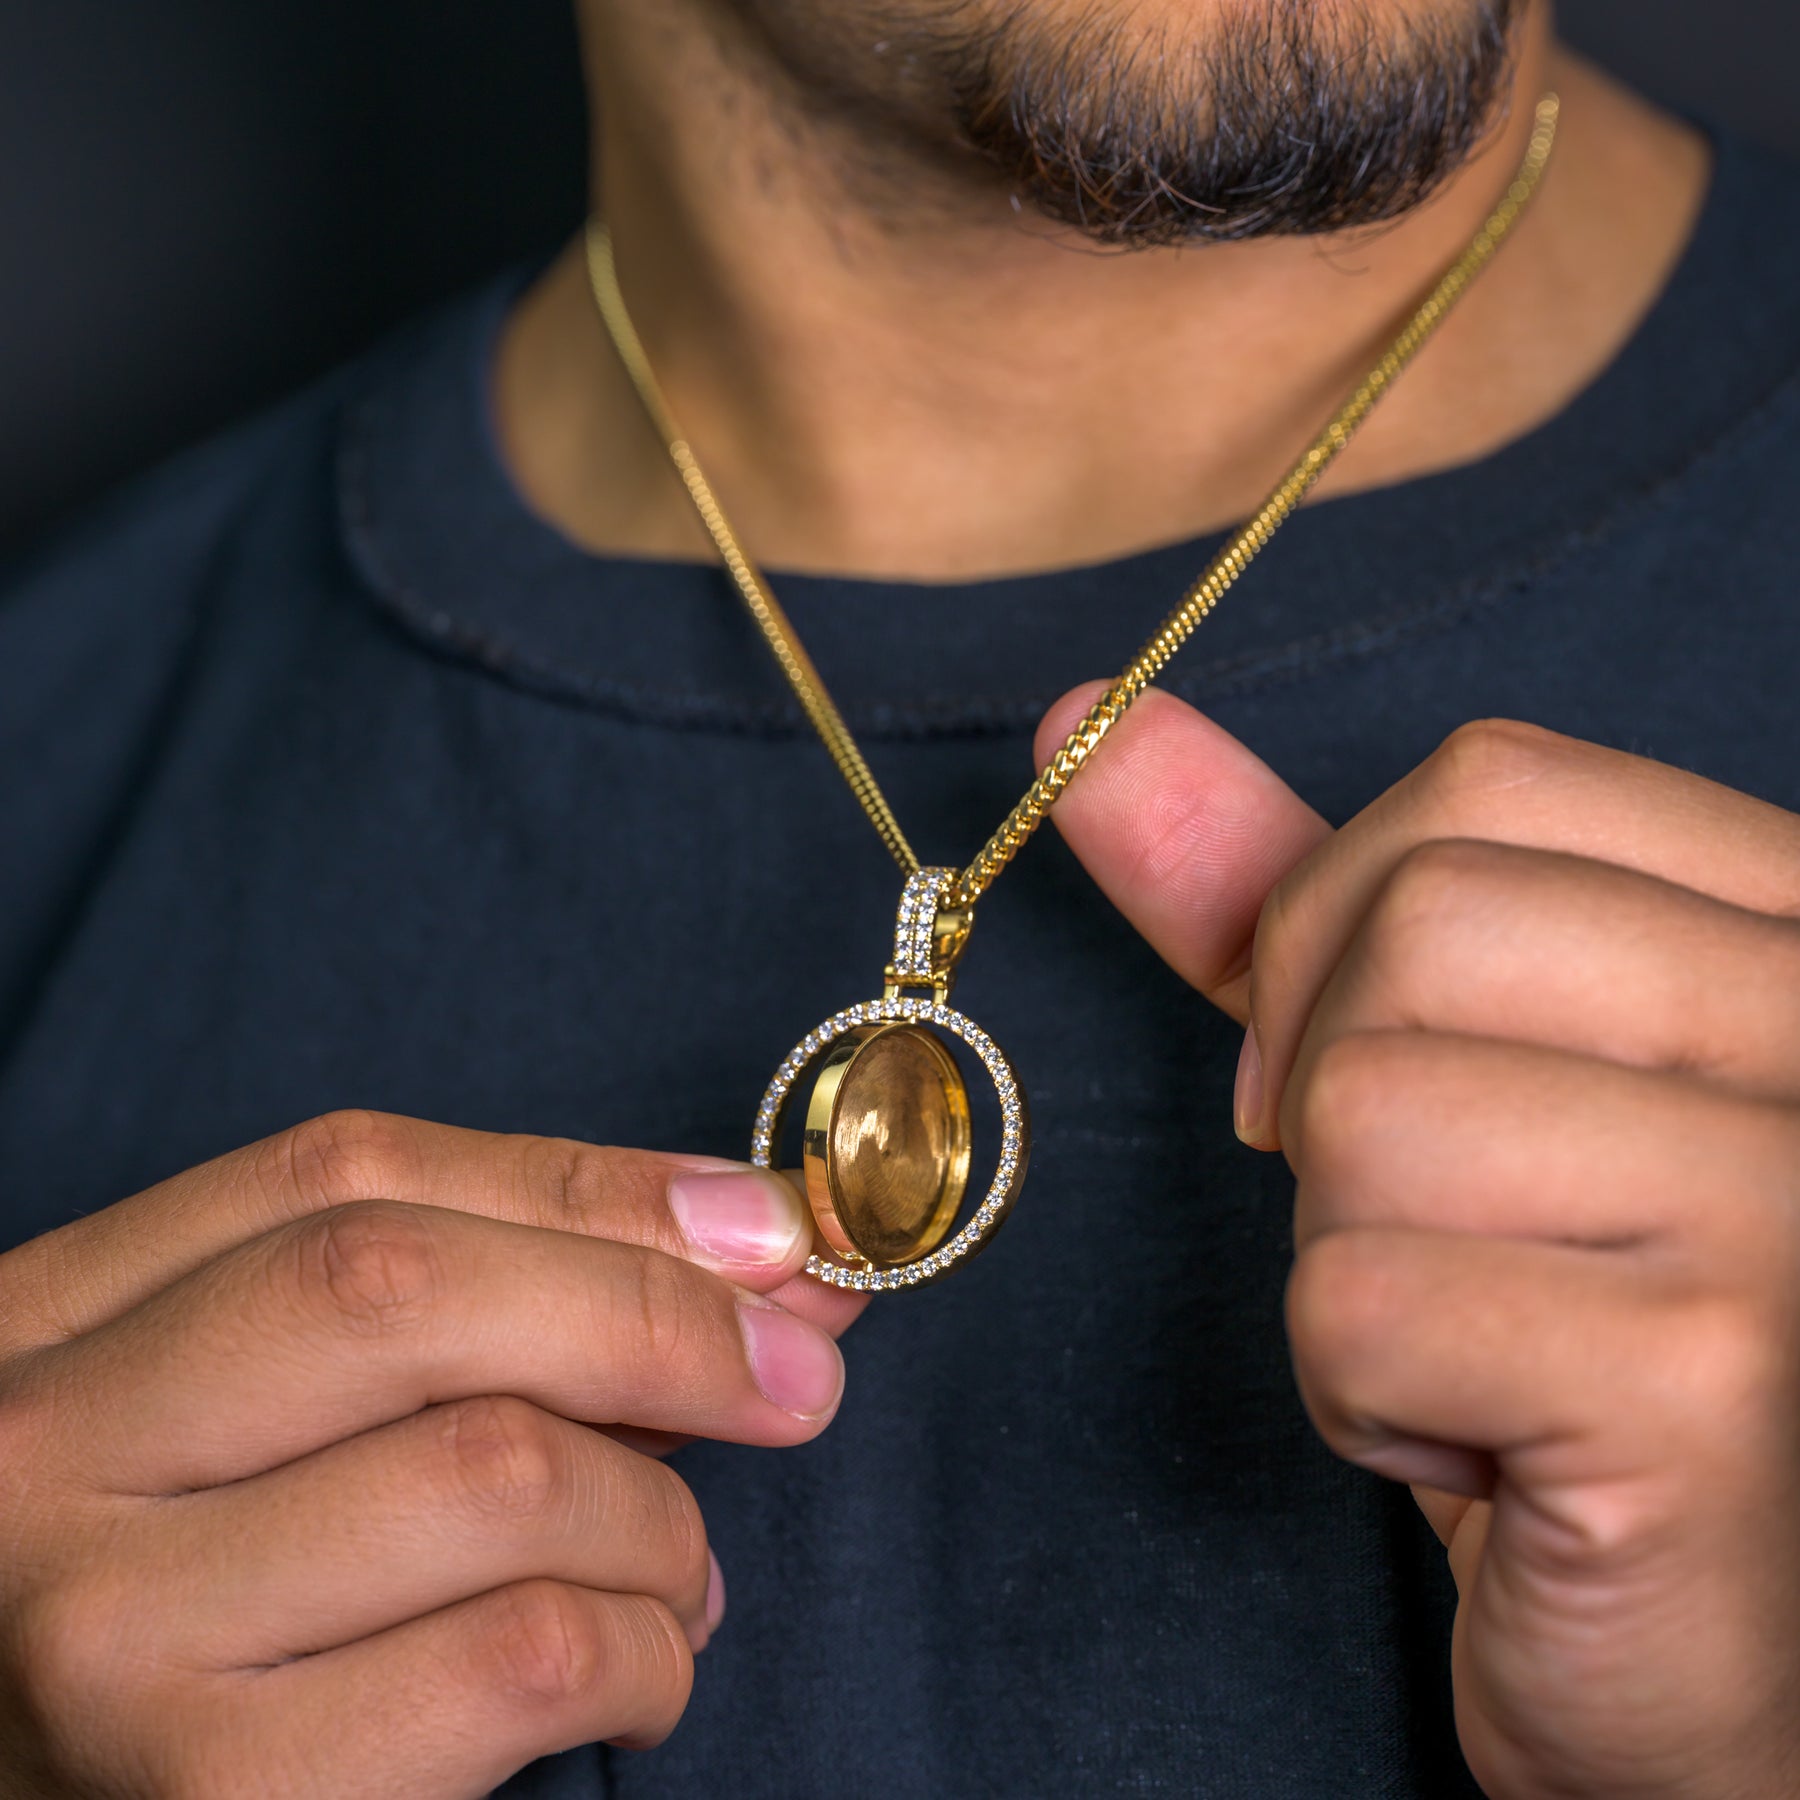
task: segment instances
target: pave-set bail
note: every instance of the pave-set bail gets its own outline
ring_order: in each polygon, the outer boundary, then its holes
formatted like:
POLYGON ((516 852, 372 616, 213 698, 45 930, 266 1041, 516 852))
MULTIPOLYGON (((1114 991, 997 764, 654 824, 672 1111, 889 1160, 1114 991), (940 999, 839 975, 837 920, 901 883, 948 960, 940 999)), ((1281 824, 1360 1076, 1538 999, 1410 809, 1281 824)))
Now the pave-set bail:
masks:
POLYGON ((930 986, 939 1002, 947 998, 954 983, 957 966, 967 945, 973 924, 973 905, 952 902, 958 873, 948 868, 920 868, 910 876, 903 891, 897 917, 893 957, 886 971, 886 995, 891 999, 905 989, 930 986))

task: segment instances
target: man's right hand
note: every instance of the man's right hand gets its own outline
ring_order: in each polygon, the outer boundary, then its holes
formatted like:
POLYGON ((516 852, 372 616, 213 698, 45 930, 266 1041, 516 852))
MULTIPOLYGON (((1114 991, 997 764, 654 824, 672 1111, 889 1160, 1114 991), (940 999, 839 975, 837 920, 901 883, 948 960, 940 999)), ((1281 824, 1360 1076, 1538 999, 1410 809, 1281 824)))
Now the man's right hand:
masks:
POLYGON ((382 1115, 335 1114, 206 1165, 0 1257, 0 1793, 29 1797, 480 1796, 534 1757, 593 1740, 648 1746, 669 1733, 687 1702, 694 1654, 717 1624, 723 1595, 696 1503, 680 1478, 639 1448, 664 1432, 783 1447, 813 1438, 834 1414, 844 1377, 832 1335, 851 1321, 857 1302, 798 1276, 812 1241, 802 1201, 781 1178, 727 1164, 456 1130, 382 1115))

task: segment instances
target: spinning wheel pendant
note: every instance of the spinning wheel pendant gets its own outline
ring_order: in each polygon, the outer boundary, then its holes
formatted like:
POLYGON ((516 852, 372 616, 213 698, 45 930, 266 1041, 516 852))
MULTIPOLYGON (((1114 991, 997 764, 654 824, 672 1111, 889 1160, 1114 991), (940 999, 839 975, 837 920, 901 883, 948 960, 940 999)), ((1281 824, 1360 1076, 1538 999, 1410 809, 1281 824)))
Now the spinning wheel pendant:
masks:
POLYGON ((763 1098, 754 1129, 752 1162, 771 1168, 789 1102, 801 1078, 812 1075, 804 1127, 804 1182, 821 1238, 843 1262, 814 1254, 807 1271, 830 1285, 862 1291, 890 1291, 934 1281, 986 1245, 1010 1210, 1024 1182, 1030 1141, 1028 1105, 1011 1064, 986 1032, 947 1002, 972 921, 971 909, 947 904, 956 872, 929 868, 909 878, 900 904, 894 950, 882 997, 842 1010, 807 1035, 778 1069, 763 1098), (942 1036, 959 1038, 982 1062, 994 1084, 1002 1123, 999 1161, 987 1192, 961 1229, 952 1232, 969 1184, 972 1120, 966 1083, 942 1036))

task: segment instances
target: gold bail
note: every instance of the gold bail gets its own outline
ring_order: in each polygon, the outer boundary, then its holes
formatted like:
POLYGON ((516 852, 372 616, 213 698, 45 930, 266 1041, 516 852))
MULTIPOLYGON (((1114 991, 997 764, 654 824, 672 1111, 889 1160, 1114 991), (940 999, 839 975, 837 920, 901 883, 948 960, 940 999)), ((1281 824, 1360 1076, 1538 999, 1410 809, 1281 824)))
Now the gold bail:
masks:
POLYGON ((930 987, 940 1002, 947 998, 972 929, 973 903, 951 902, 956 889, 957 871, 946 868, 919 869, 907 880, 897 918, 893 958, 886 971, 886 997, 894 998, 905 988, 930 987))

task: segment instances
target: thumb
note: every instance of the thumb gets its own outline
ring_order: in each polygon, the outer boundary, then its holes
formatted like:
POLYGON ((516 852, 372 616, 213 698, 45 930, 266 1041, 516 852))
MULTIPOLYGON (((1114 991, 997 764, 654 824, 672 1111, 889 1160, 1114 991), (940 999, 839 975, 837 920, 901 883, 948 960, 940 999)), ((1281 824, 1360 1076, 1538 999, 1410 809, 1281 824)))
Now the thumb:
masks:
MULTIPOLYGON (((1247 1022, 1250 960, 1256 923, 1264 901, 1276 883, 1330 835, 1330 828, 1266 764, 1199 712, 1166 692, 1151 688, 1141 696, 1051 812, 1064 837, 1099 886, 1178 974, 1239 1022, 1247 1022)), ((1074 690, 1050 709, 1035 738, 1036 763, 1043 768, 1106 688, 1098 683, 1074 690)))

